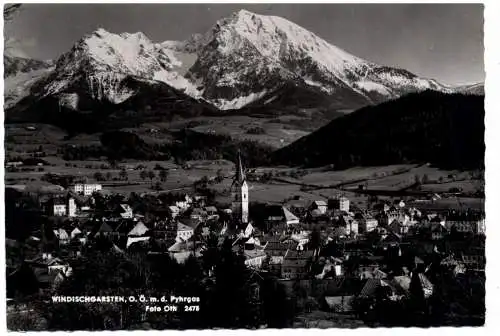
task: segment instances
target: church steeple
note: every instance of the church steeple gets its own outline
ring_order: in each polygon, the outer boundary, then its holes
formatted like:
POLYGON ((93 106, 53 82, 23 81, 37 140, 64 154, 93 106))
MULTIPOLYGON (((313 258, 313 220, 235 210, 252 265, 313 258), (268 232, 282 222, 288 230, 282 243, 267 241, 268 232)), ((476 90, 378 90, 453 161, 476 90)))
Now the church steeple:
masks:
POLYGON ((242 162, 241 157, 241 153, 238 149, 237 165, 236 170, 235 182, 241 183, 246 180, 246 178, 242 162))
POLYGON ((248 193, 248 186, 246 180, 245 172, 242 161, 240 151, 238 151, 236 166, 236 170, 231 188, 232 198, 233 196, 232 206, 233 214, 235 219, 240 222, 244 224, 248 223, 248 206, 249 202, 248 193))

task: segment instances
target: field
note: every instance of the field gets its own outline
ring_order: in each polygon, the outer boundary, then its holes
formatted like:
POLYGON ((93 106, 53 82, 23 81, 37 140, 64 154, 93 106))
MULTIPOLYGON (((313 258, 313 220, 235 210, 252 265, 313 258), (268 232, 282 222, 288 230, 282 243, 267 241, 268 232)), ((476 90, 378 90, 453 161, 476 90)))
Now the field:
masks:
MULTIPOLYGON (((171 160, 165 161, 147 161, 125 160, 112 167, 105 158, 81 161, 64 161, 56 151, 61 145, 100 145, 99 134, 84 134, 68 139, 66 133, 57 127, 43 124, 30 125, 6 125, 6 126, 6 148, 7 158, 26 158, 41 150, 46 154, 42 159, 48 163, 43 166, 22 167, 15 172, 6 170, 5 181, 7 185, 14 185, 18 188, 45 189, 53 189, 58 187, 41 180, 48 173, 75 176, 89 181, 95 181, 98 174, 104 176, 103 186, 106 192, 127 194, 131 192, 146 193, 177 191, 192 187, 194 182, 206 177, 210 179, 219 175, 225 177, 221 183, 209 184, 217 193, 217 201, 224 203, 230 202, 230 190, 234 168, 234 163, 225 160, 207 161, 190 161, 180 165, 171 160), (163 182, 159 175, 159 168, 168 169, 168 176, 163 182), (152 177, 141 175, 141 171, 154 172, 152 177), (119 177, 122 170, 126 170, 126 180, 119 177)), ((368 190, 400 191, 412 186, 418 180, 420 184, 419 190, 423 192, 436 193, 462 193, 459 200, 449 197, 440 201, 444 207, 461 204, 481 206, 482 201, 469 196, 481 188, 482 181, 476 177, 482 172, 441 170, 427 165, 408 164, 379 167, 357 167, 340 171, 333 170, 329 167, 310 169, 302 169, 290 167, 256 167, 253 174, 258 177, 271 172, 272 178, 264 183, 256 181, 249 183, 251 201, 288 205, 293 200, 306 204, 314 200, 324 200, 343 193, 350 198, 352 204, 363 208, 367 204, 369 197, 358 191, 360 186, 368 190)), ((226 132, 235 138, 256 139, 278 147, 305 134, 305 131, 288 130, 286 126, 273 123, 268 120, 241 116, 235 116, 230 118, 196 118, 188 121, 180 120, 170 122, 146 124, 130 130, 137 134, 148 143, 161 142, 167 140, 172 130, 190 127, 200 132, 226 132), (265 130, 265 134, 248 134, 245 130, 261 127, 265 130)))

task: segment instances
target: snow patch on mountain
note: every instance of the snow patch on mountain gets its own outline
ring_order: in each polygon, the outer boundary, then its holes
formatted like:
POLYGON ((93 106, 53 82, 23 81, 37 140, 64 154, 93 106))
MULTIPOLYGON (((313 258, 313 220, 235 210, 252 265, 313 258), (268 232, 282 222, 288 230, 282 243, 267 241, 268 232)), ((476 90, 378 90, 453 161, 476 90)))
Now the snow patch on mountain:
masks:
POLYGON ((31 89, 33 85, 49 74, 54 68, 40 69, 28 72, 22 72, 17 74, 13 76, 6 77, 4 80, 4 109, 8 109, 12 107, 19 102, 24 98, 28 97, 31 93, 31 89))
POLYGON ((355 82, 355 85, 363 90, 367 92, 377 92, 383 95, 390 95, 390 91, 388 90, 386 86, 382 85, 382 84, 367 80, 363 80, 361 81, 355 82))
POLYGON ((214 104, 222 110, 239 109, 263 97, 267 92, 268 91, 264 91, 256 93, 251 93, 250 95, 242 97, 238 97, 231 100, 220 99, 215 101, 214 100, 214 104))
POLYGON ((328 94, 332 94, 334 91, 334 89, 330 87, 325 87, 325 85, 319 82, 314 81, 310 79, 304 79, 305 83, 311 86, 317 87, 318 88, 324 92, 328 94))

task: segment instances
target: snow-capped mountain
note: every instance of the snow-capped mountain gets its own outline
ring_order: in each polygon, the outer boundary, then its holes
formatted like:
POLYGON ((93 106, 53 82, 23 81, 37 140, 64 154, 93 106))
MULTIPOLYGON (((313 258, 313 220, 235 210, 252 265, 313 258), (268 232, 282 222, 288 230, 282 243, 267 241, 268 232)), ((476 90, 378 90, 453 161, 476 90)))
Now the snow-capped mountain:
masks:
POLYGON ((301 99, 293 100, 298 106, 311 104, 306 97, 311 93, 324 105, 357 107, 397 97, 404 93, 429 89, 444 91, 450 90, 433 80, 420 78, 405 70, 378 65, 352 55, 330 44, 313 33, 283 18, 255 14, 242 9, 227 18, 218 21, 213 28, 204 34, 196 34, 186 41, 168 41, 157 43, 150 40, 142 33, 131 34, 127 33, 116 34, 100 29, 80 39, 71 49, 59 58, 50 74, 35 82, 29 89, 30 95, 40 99, 47 97, 59 97, 60 103, 67 104, 69 95, 73 109, 82 109, 78 106, 83 100, 90 103, 122 104, 138 94, 137 82, 146 85, 166 85, 203 103, 207 102, 221 110, 239 109, 251 105, 265 105, 278 100, 286 103, 284 97, 294 96, 291 92, 300 92, 301 99))
POLYGON ((281 17, 257 15, 242 9, 230 17, 219 21, 207 35, 210 42, 200 50, 198 60, 190 71, 192 78, 203 84, 203 96, 222 108, 237 108, 262 97, 282 86, 284 82, 292 81, 298 85, 319 88, 328 96, 356 95, 367 103, 394 97, 407 92, 429 89, 444 90, 446 89, 435 81, 420 78, 406 71, 378 65, 354 56, 330 44, 313 33, 281 17))
POLYGON ((460 86, 455 88, 455 92, 466 94, 479 95, 484 95, 485 93, 484 87, 484 83, 477 83, 475 84, 466 85, 460 86))
POLYGON ((11 55, 7 51, 4 55, 4 106, 8 109, 30 94, 30 90, 33 85, 45 76, 47 76, 54 68, 53 61, 43 61, 11 55))

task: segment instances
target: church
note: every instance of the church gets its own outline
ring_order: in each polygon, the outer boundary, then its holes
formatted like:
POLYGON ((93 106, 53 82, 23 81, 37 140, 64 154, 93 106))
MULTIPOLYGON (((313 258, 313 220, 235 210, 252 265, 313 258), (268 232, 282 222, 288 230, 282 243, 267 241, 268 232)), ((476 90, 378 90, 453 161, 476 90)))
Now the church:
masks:
POLYGON ((240 152, 238 150, 238 154, 236 166, 236 173, 233 179, 233 182, 231 186, 232 206, 232 210, 233 218, 237 225, 242 224, 240 225, 245 226, 248 222, 249 212, 249 206, 248 185, 246 180, 246 176, 242 161, 240 152))

